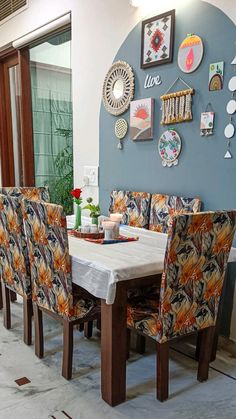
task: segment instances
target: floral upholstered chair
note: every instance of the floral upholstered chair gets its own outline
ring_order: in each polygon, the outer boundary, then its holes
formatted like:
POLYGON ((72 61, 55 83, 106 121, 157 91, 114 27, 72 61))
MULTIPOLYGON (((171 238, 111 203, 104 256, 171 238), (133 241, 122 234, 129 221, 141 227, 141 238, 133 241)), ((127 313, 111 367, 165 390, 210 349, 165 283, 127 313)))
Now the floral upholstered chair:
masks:
POLYGON ((80 288, 78 293, 73 292, 72 285, 71 260, 69 255, 68 246, 68 241, 66 225, 66 218, 62 207, 58 205, 31 201, 25 199, 23 202, 24 208, 24 222, 30 259, 32 287, 32 296, 34 312, 35 330, 35 352, 38 357, 43 357, 43 335, 42 312, 49 314, 62 323, 64 336, 63 341, 63 357, 62 374, 66 379, 70 379, 72 375, 73 335, 73 325, 94 320, 98 318, 100 310, 97 300, 84 290, 80 288))
POLYGON ((149 215, 151 194, 146 192, 138 192, 122 191, 118 191, 115 190, 111 192, 110 201, 109 213, 118 213, 123 214, 122 224, 143 228, 148 228, 149 220, 149 215))
POLYGON ((161 402, 168 398, 168 345, 170 340, 194 332, 201 332, 201 341, 198 371, 198 381, 208 380, 208 374, 212 343, 220 298, 230 249, 232 245, 236 224, 236 211, 217 211, 192 214, 184 214, 173 217, 172 230, 169 230, 160 295, 156 300, 148 300, 144 297, 129 303, 127 311, 127 325, 142 334, 153 338, 157 343, 157 397, 161 402))
POLYGON ((23 226, 23 220, 21 203, 24 196, 29 196, 33 199, 49 200, 49 196, 48 189, 43 187, 42 188, 30 187, 4 187, 0 189, 1 196, 0 203, 0 263, 2 286, 1 296, 4 310, 4 325, 7 329, 11 328, 10 300, 14 301, 17 293, 23 297, 24 338, 24 342, 30 346, 32 338, 32 324, 31 320, 32 316, 31 285, 28 253, 23 226))
POLYGON ((199 198, 188 198, 158 194, 153 194, 151 200, 149 229, 158 232, 167 233, 171 225, 171 221, 173 216, 179 214, 188 212, 193 213, 199 212, 201 207, 201 202, 199 198))
POLYGON ((43 187, 1 187, 0 189, 0 193, 6 195, 23 200, 21 199, 26 198, 34 201, 36 200, 48 202, 50 201, 49 191, 47 186, 43 187))

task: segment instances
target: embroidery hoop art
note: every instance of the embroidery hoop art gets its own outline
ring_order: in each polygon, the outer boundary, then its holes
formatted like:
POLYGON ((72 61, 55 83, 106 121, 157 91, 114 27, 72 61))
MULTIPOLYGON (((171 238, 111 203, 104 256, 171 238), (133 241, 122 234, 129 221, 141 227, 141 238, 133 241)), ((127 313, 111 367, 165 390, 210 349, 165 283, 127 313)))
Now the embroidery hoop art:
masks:
POLYGON ((200 37, 194 34, 189 34, 182 42, 179 48, 178 53, 178 65, 181 71, 185 73, 191 73, 195 71, 199 66, 201 63, 203 57, 204 51, 203 43, 200 37))
POLYGON ((161 135, 158 142, 158 148, 159 154, 162 160, 162 163, 163 167, 171 167, 172 165, 176 166, 178 163, 178 158, 180 154, 182 146, 182 142, 180 137, 176 131, 174 129, 170 128, 161 135))

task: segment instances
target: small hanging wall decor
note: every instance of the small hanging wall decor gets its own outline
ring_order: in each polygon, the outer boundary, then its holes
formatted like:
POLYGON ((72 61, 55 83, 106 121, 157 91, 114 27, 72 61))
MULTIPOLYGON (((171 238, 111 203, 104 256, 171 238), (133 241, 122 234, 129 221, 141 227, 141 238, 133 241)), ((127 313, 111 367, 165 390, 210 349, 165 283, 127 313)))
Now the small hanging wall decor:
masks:
POLYGON ((202 41, 200 37, 196 35, 192 34, 189 34, 180 45, 178 53, 178 65, 181 71, 188 73, 194 72, 199 66, 202 60, 204 50, 202 41))
POLYGON ((124 138, 127 132, 128 128, 128 124, 126 120, 122 118, 121 118, 117 120, 115 124, 115 134, 117 138, 119 141, 117 148, 121 150, 123 147, 121 140, 124 138))
POLYGON ((212 110, 212 107, 210 103, 209 102, 206 108, 206 111, 201 113, 200 130, 200 135, 203 136, 208 136, 213 134, 214 118, 215 114, 212 110))
POLYGON ((153 125, 154 103, 154 99, 150 98, 145 98, 147 99, 143 99, 132 101, 130 107, 130 138, 133 140, 146 140, 153 139, 153 125))
POLYGON ((209 91, 221 90, 223 87, 223 81, 224 65, 224 61, 219 62, 210 64, 209 69, 209 91))
POLYGON ((181 151, 181 139, 177 132, 173 129, 169 129, 163 133, 160 138, 158 144, 158 148, 159 154, 162 160, 162 165, 164 166, 171 167, 173 164, 174 166, 178 164, 178 157, 181 151))
POLYGON ((192 120, 192 94, 194 94, 194 89, 192 88, 180 78, 178 77, 163 96, 161 96, 162 104, 162 116, 161 123, 162 125, 169 124, 177 123, 192 120), (179 91, 172 93, 168 93, 173 87, 177 81, 181 81, 187 88, 186 90, 179 91))

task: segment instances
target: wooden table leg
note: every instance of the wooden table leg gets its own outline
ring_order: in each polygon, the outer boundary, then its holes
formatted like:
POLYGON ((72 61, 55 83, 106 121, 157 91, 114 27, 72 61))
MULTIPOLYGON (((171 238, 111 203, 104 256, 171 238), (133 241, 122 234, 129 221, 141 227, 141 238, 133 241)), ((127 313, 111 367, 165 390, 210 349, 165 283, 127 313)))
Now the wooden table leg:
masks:
POLYGON ((126 397, 126 341, 127 337, 126 330, 127 318, 126 309, 126 287, 122 282, 117 284, 116 298, 114 304, 108 305, 103 299, 101 303, 101 320, 102 324, 101 335, 101 386, 102 398, 111 406, 115 406, 125 401, 126 397))

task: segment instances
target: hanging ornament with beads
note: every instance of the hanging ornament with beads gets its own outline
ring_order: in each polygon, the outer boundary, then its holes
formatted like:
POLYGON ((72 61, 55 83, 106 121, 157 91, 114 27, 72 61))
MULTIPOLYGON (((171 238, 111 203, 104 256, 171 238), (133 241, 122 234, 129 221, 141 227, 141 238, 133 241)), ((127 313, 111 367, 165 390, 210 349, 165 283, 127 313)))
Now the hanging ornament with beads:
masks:
POLYGON ((125 136, 127 133, 128 128, 128 124, 126 120, 122 118, 121 118, 117 120, 115 124, 115 134, 117 138, 119 141, 117 148, 120 150, 124 149, 123 148, 123 145, 121 141, 125 136))
POLYGON ((182 79, 178 77, 163 96, 161 96, 162 104, 161 111, 162 109, 162 115, 161 124, 163 125, 176 123, 188 121, 192 120, 192 94, 194 94, 194 90, 186 83, 182 79), (174 86, 178 81, 184 84, 187 88, 187 89, 171 93, 169 93, 174 86))
POLYGON ((208 136, 213 135, 214 120, 215 114, 212 110, 212 108, 211 103, 208 103, 208 104, 205 111, 201 113, 200 128, 200 135, 203 136, 208 136))

